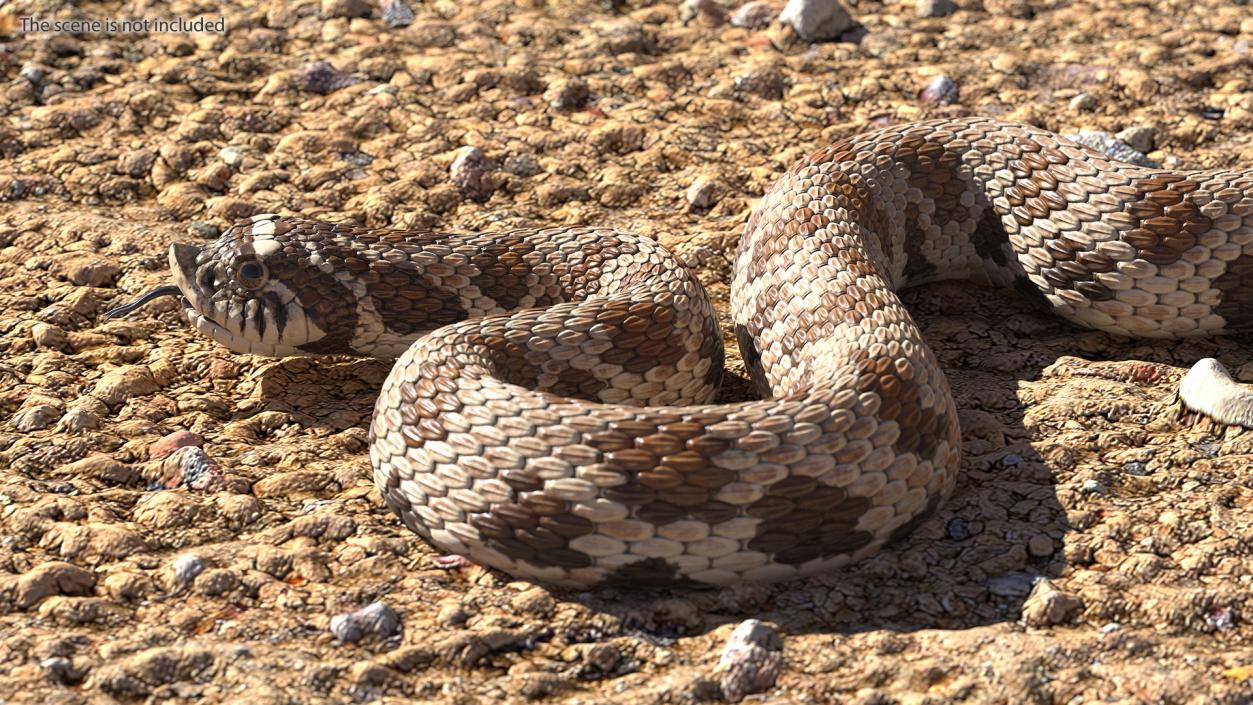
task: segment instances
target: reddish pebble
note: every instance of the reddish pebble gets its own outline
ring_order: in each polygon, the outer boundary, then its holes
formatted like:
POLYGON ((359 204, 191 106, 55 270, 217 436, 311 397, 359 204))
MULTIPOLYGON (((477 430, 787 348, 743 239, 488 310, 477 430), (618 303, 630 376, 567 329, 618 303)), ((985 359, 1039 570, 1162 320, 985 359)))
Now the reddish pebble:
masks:
POLYGON ((167 457, 177 449, 185 447, 203 447, 204 439, 198 434, 184 430, 180 430, 167 435, 152 444, 149 448, 149 459, 157 460, 167 457))
POLYGON ((450 570, 475 565, 465 557, 458 555, 446 555, 440 556, 434 559, 436 566, 441 569, 450 570))

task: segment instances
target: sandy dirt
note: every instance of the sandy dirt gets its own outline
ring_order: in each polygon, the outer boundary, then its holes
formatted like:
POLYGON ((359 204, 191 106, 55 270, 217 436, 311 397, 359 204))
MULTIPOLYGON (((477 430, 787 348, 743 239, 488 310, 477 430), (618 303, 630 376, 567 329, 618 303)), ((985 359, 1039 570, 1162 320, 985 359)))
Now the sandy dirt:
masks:
MULTIPOLYGON (((961 0, 952 16, 923 18, 913 2, 860 1, 850 9, 862 26, 839 41, 808 45, 777 26, 741 29, 700 14, 685 24, 676 2, 564 0, 413 1, 410 25, 391 28, 365 0, 252 4, 225 10, 225 34, 24 34, 15 17, 193 17, 214 3, 136 1, 69 11, 52 2, 11 2, 0 17, 0 201, 0 703, 699 702, 732 698, 714 666, 734 625, 755 617, 782 635, 782 668, 775 685, 746 703, 1247 703, 1253 700, 1253 434, 1179 421, 1173 398, 1181 373, 1199 357, 1214 356, 1253 382, 1253 348, 1235 339, 1146 344, 1075 329, 1005 293, 952 282, 910 291, 906 297, 955 387, 965 438, 962 474, 953 500, 902 545, 844 572, 795 583, 721 590, 555 592, 443 557, 402 527, 371 486, 365 427, 387 362, 343 359, 268 359, 233 355, 187 329, 169 300, 124 320, 104 320, 103 310, 165 280, 169 243, 208 241, 235 218, 272 210, 383 225, 468 229, 594 222, 657 236, 697 270, 725 314, 730 253, 761 192, 799 155, 859 130, 932 116, 991 115, 1063 131, 1136 129, 1151 158, 1180 168, 1253 166, 1253 6, 1227 0, 961 0), (934 104, 918 92, 940 74, 958 84, 957 102, 934 104), (373 622, 332 621, 378 601, 395 613, 373 622), (467 146, 483 153, 476 179, 449 168, 467 146), (385 627, 353 642, 353 625, 385 627)), ((752 396, 730 338, 728 401, 752 396)))

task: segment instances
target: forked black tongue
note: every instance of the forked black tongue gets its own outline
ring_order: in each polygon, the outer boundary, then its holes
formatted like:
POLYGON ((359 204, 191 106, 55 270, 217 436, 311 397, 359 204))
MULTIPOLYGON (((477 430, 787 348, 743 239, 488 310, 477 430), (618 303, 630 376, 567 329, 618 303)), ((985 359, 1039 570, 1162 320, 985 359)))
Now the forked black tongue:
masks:
POLYGON ((182 291, 176 285, 163 285, 153 289, 131 302, 122 304, 109 308, 105 313, 105 318, 111 319, 126 316, 155 299, 167 296, 182 296, 182 291))

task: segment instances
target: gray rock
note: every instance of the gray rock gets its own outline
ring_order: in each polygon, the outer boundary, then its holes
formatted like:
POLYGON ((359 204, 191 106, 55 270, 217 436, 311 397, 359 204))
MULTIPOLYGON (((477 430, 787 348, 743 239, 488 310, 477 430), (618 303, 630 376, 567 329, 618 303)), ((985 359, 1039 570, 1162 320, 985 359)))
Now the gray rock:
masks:
POLYGON ((195 236, 208 239, 214 239, 221 235, 221 230, 218 226, 202 221, 194 221, 188 225, 188 232, 195 236))
POLYGON ((1068 621, 1072 615, 1084 607, 1083 600, 1077 596, 1061 591, 1049 579, 1039 578, 1035 583, 1030 594, 1024 602, 1022 610, 1022 621, 1029 626, 1036 627, 1052 626, 1068 621))
POLYGON ((542 168, 538 161, 533 155, 527 154, 521 154, 508 157, 505 161, 503 167, 506 172, 523 177, 528 177, 533 176, 541 172, 542 168))
POLYGON ((702 175, 697 177, 689 187, 686 193, 686 198, 692 210, 705 210, 712 206, 716 200, 717 184, 707 176, 702 175))
POLYGON ((243 150, 236 146, 229 146, 220 150, 218 155, 222 162, 228 166, 233 167, 238 166, 242 160, 244 155, 243 150))
POLYGON ((774 628, 755 619, 749 619, 738 625, 729 637, 713 674, 727 701, 738 702, 749 694, 765 692, 773 687, 783 667, 782 640, 774 628))
POLYGON ((460 149, 450 167, 450 181, 469 197, 481 201, 489 197, 495 188, 495 184, 489 173, 489 164, 487 158, 479 148, 471 146, 467 146, 460 149))
POLYGON ((55 656, 40 661, 39 666, 44 672, 45 676, 50 682, 60 685, 74 685, 80 682, 86 674, 87 668, 75 666, 70 658, 55 656))
POLYGON ((950 0, 917 0, 916 7, 917 14, 921 17, 927 18, 942 17, 950 15, 958 9, 955 3, 950 0))
POLYGON ((730 22, 733 26, 754 29, 767 26, 779 15, 778 6, 759 0, 746 3, 738 8, 730 17, 730 22))
POLYGON ((836 39, 844 32, 853 28, 856 24, 849 14, 837 0, 790 0, 778 17, 779 21, 792 27, 801 39, 807 41, 819 41, 836 39))
POLYGON ((350 73, 338 71, 329 61, 322 60, 305 64, 297 74, 297 84, 300 89, 319 94, 325 95, 353 84, 357 83, 361 80, 350 73))
POLYGON ((1087 93, 1080 93, 1072 98, 1069 104, 1070 109, 1082 112, 1089 112, 1093 110, 1098 106, 1098 102, 1095 97, 1087 93))
POLYGON ((1151 151, 1155 148, 1157 132, 1156 128, 1149 126, 1137 126, 1125 129, 1115 134, 1117 139, 1136 150, 1143 153, 1147 153, 1151 151))
POLYGON ((1024 597, 1030 593, 1037 577, 1021 572, 1012 572, 1002 575, 990 577, 986 582, 987 589, 993 594, 1004 597, 1024 597))
POLYGON ((178 558, 171 564, 170 569, 175 585, 180 588, 189 585, 207 567, 204 561, 199 556, 188 554, 178 558))
POLYGON ((391 607, 381 602, 374 602, 359 610, 347 614, 337 615, 331 619, 330 630, 337 640, 343 643, 355 643, 370 635, 386 640, 399 634, 402 626, 400 617, 391 607))
POLYGON ((1104 153, 1111 159, 1141 166, 1157 168, 1159 164, 1150 159, 1146 155, 1121 141, 1109 133, 1101 131, 1092 131, 1063 135, 1068 139, 1080 144, 1090 147, 1104 153))
POLYGON ((21 68, 18 75, 33 85, 37 85, 41 84, 45 81, 46 77, 45 71, 39 66, 33 63, 27 62, 21 68))
POLYGON ((401 0, 383 0, 382 5, 382 18, 385 25, 391 28, 398 28, 407 26, 413 23, 415 19, 415 14, 411 8, 401 0))
POLYGON ((958 84, 946 75, 940 75, 929 82, 918 95, 919 99, 925 102, 937 105, 953 104, 959 101, 960 91, 958 84))
POLYGON ((581 78, 572 78, 555 80, 544 93, 545 98, 553 108, 561 110, 574 110, 581 109, 586 104, 590 97, 590 92, 587 84, 581 78))

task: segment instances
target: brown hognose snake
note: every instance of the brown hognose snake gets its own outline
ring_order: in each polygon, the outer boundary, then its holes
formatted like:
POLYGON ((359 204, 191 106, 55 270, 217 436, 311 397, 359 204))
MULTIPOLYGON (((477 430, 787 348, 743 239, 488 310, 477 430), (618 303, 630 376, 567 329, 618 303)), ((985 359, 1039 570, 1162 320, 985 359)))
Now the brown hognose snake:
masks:
MULTIPOLYGON (((1253 328, 1253 171, 1172 171, 1127 165, 1034 127, 969 117, 880 129, 824 148, 793 167, 766 193, 750 219, 736 256, 731 305, 741 352, 765 400, 711 406, 722 372, 723 348, 713 310, 699 282, 655 241, 612 230, 582 227, 467 234, 387 231, 271 215, 242 220, 209 246, 173 245, 170 259, 175 281, 118 310, 125 313, 158 296, 178 293, 195 328, 236 352, 269 355, 341 353, 399 358, 379 395, 370 431, 375 484, 406 525, 440 548, 519 576, 560 584, 695 582, 717 584, 783 579, 841 567, 875 552, 932 514, 953 488, 959 462, 959 426, 949 384, 895 291, 907 285, 965 276, 1013 288, 1076 324, 1119 334, 1150 337, 1203 336, 1253 328)), ((1181 391, 1185 402, 1223 422, 1253 426, 1253 399, 1209 360, 1191 372, 1181 391)))

